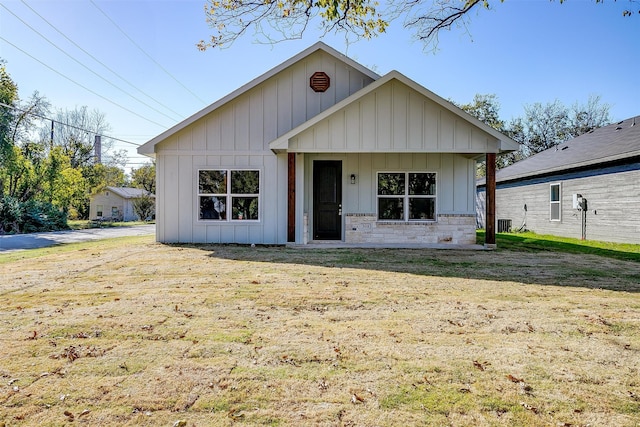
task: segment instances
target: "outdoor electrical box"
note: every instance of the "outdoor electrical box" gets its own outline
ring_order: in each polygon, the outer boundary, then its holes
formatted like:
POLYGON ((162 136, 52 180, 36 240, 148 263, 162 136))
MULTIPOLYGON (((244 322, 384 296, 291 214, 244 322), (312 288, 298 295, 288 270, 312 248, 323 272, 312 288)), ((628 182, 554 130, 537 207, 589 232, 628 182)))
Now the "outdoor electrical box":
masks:
POLYGON ((573 209, 580 209, 580 202, 582 199, 582 195, 580 194, 573 194, 573 209))
POLYGON ((575 209, 585 211, 587 210, 587 203, 586 198, 585 198, 580 194, 573 194, 573 209, 575 209))

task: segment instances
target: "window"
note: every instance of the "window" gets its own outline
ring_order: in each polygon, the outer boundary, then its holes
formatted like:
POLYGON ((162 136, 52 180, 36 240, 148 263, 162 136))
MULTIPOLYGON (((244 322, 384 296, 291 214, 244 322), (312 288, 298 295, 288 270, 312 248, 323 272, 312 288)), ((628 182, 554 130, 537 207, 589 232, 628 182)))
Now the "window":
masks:
POLYGON ((550 184, 550 221, 561 221, 561 189, 560 184, 550 184))
POLYGON ((396 221, 434 221, 436 217, 436 174, 421 172, 380 172, 377 179, 378 219, 396 221))
POLYGON ((102 217, 103 215, 103 205, 97 205, 96 208, 97 211, 96 214, 97 217, 102 217))
POLYGON ((253 170, 199 170, 198 180, 199 220, 259 220, 259 171, 253 170), (229 219, 229 206, 231 210, 231 216, 229 219))

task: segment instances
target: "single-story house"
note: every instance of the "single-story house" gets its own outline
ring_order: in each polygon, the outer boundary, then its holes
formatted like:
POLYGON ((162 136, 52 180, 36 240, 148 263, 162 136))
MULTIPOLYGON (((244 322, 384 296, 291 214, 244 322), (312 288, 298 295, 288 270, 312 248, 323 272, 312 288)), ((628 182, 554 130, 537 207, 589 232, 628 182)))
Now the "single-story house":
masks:
MULTIPOLYGON (((137 188, 107 186, 104 190, 94 195, 90 199, 90 209, 89 218, 93 220, 98 220, 131 221, 141 220, 138 216, 134 209, 134 201, 143 197, 154 197, 156 196, 143 189, 137 188)), ((146 220, 147 218, 141 219, 146 220)))
MULTIPOLYGON (((537 233, 593 240, 640 244, 640 141, 640 115, 592 131, 518 162, 496 172, 496 215, 498 231, 527 229, 537 233)), ((483 208, 485 186, 484 181, 478 183, 478 222, 481 227, 485 225, 483 208)))
POLYGON ((161 242, 269 244, 304 244, 321 241, 378 244, 475 244, 475 175, 476 159, 518 149, 518 144, 396 71, 380 76, 320 41, 139 147, 137 152, 156 158, 156 238, 161 242))

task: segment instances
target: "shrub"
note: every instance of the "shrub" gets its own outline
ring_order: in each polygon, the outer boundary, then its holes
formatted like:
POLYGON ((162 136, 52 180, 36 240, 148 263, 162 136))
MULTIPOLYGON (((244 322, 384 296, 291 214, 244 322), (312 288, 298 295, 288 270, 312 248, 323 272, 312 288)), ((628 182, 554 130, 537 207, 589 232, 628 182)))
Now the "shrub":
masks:
POLYGON ((8 196, 0 197, 0 234, 15 233, 19 232, 19 229, 23 212, 22 204, 16 199, 8 196))
POLYGON ((50 203, 33 200, 22 202, 12 197, 6 196, 0 199, 0 234, 13 233, 28 233, 48 231, 54 231, 68 229, 67 218, 67 214, 54 206, 50 203))

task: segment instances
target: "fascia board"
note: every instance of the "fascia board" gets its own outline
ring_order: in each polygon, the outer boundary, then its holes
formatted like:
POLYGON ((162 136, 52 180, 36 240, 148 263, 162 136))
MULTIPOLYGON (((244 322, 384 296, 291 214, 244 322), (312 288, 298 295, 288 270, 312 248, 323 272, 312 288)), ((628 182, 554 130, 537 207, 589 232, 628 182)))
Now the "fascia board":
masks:
POLYGON ((164 140, 188 126, 241 95, 249 91, 270 78, 315 52, 321 50, 330 55, 349 65, 371 78, 375 80, 381 78, 378 74, 360 64, 335 50, 322 42, 317 42, 311 46, 237 89, 210 105, 201 110, 157 136, 139 147, 137 148, 138 154, 153 155, 155 151, 154 148, 156 144, 164 140))
POLYGON ((289 140, 303 131, 318 123, 328 117, 332 114, 342 109, 394 79, 398 80, 442 107, 474 125, 490 135, 497 139, 499 143, 497 148, 498 152, 511 151, 519 149, 519 144, 511 139, 472 116, 443 98, 432 92, 395 70, 393 70, 367 86, 350 96, 283 135, 269 143, 270 150, 277 151, 287 150, 289 140))

